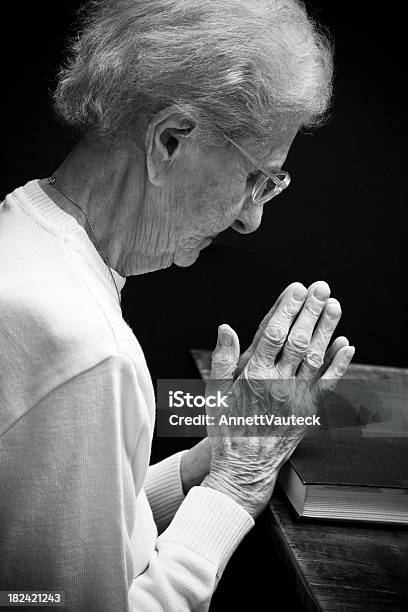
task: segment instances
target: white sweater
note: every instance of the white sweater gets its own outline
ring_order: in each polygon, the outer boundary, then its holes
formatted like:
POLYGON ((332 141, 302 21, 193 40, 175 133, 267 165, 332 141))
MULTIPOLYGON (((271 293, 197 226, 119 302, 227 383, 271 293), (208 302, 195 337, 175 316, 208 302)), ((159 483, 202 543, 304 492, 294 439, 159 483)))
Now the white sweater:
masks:
MULTIPOLYGON (((141 347, 121 314, 116 291, 107 268, 83 228, 49 199, 35 180, 9 194, 0 206, 0 590, 64 590, 69 611, 80 612, 164 611, 207 610, 215 586, 230 556, 254 523, 249 514, 227 496, 205 487, 193 487, 184 499, 179 472, 180 452, 149 469, 149 462, 155 415, 154 391, 141 347)), ((121 289, 125 280, 114 271, 116 281, 121 289)))

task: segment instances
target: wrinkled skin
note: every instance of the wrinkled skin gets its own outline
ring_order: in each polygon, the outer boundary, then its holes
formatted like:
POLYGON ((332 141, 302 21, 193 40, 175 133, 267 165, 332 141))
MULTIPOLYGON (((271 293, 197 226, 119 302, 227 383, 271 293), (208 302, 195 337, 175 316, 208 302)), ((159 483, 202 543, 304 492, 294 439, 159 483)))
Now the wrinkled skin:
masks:
MULTIPOLYGON (((246 415, 265 414, 306 416, 316 414, 318 397, 332 389, 345 373, 354 353, 345 338, 337 338, 329 348, 329 342, 341 316, 341 309, 337 300, 329 299, 330 289, 326 283, 317 282, 307 290, 298 282, 287 288, 263 321, 249 349, 240 358, 238 336, 228 325, 221 326, 217 346, 213 353, 211 379, 207 386, 207 394, 214 394, 218 389, 224 394, 229 393, 228 409, 221 409, 223 414, 246 415)), ((210 487, 229 495, 255 518, 264 509, 272 493, 280 467, 290 456, 306 432, 306 425, 284 425, 266 432, 264 425, 255 425, 239 430, 226 426, 210 428, 208 442, 212 455, 210 471, 201 484, 210 487)), ((208 414, 215 417, 220 409, 208 409, 208 414)))

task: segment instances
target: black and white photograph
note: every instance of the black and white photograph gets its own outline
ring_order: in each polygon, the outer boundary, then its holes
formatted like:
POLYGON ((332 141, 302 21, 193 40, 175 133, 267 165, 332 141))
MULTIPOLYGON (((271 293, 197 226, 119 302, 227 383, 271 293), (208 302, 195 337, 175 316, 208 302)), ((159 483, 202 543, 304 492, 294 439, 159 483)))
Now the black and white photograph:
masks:
POLYGON ((291 0, 62 0, 52 3, 4 3, 2 19, 2 160, 0 178, 0 609, 28 608, 72 612, 347 612, 402 612, 408 609, 408 293, 406 285, 407 191, 405 119, 406 39, 403 5, 291 0))

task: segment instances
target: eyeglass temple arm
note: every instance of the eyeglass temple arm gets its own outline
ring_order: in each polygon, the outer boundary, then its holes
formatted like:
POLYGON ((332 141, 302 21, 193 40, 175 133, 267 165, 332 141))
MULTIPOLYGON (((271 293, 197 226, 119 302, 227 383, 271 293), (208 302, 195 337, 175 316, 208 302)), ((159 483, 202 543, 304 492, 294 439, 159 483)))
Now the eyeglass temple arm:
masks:
MULTIPOLYGON (((246 157, 267 176, 271 180, 277 185, 283 188, 285 185, 285 181, 281 181, 277 176, 273 174, 268 170, 258 161, 254 158, 244 149, 238 144, 228 137, 229 136, 224 135, 225 138, 239 150, 240 150, 242 154, 246 157)), ((284 171, 280 171, 286 178, 289 174, 284 171)))

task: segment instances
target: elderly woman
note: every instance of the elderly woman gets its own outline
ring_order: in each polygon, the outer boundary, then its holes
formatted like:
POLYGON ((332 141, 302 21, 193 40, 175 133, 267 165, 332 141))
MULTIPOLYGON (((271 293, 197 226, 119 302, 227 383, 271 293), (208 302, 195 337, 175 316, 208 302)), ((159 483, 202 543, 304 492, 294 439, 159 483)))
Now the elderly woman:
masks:
MULTIPOLYGON (((64 591, 67 611, 156 611, 206 610, 226 563, 269 500, 279 469, 305 433, 300 424, 272 436, 233 437, 227 430, 149 468, 149 458, 155 418, 155 396, 142 349, 121 314, 120 293, 126 277, 176 265, 189 267, 217 234, 230 227, 245 235, 260 226, 264 205, 288 185, 290 176, 281 169, 295 135, 304 125, 317 125, 329 102, 332 67, 330 46, 299 1, 293 0, 103 0, 84 10, 82 27, 60 76, 54 102, 60 115, 81 133, 77 145, 49 179, 33 180, 8 195, 0 208, 0 479, 0 590, 64 591)), ((211 374, 229 393, 231 412, 248 413, 255 404, 265 413, 283 405, 298 414, 314 414, 314 392, 342 377, 355 351, 342 336, 329 344, 342 311, 326 283, 317 281, 309 289, 295 282, 285 290, 262 322, 249 349, 240 357, 238 337, 229 325, 220 325, 211 374), (252 380, 291 382, 278 399, 267 383, 262 390, 252 380)))

